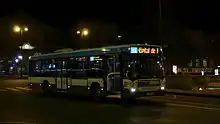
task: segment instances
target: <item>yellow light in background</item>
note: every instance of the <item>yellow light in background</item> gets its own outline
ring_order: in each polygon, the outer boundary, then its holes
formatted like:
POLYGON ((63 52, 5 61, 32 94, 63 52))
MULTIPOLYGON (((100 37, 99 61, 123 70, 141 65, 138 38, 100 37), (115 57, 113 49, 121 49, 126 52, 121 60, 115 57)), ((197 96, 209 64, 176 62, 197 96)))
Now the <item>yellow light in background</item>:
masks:
POLYGON ((15 25, 13 29, 15 33, 16 32, 20 32, 21 30, 21 28, 17 25, 15 25))
POLYGON ((84 28, 83 31, 83 36, 87 36, 89 33, 88 29, 84 28))
POLYGON ((28 28, 26 27, 25 26, 24 31, 28 31, 28 28))

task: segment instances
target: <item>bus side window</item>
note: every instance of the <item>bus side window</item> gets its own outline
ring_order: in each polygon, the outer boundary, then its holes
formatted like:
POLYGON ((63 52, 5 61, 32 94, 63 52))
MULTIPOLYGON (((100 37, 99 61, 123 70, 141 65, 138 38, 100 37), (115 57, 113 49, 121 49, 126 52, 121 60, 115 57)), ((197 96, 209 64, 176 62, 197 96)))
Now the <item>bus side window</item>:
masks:
POLYGON ((86 76, 85 66, 86 64, 86 57, 76 57, 78 58, 73 58, 72 61, 72 76, 73 78, 84 77, 86 76))
POLYGON ((52 59, 44 59, 46 60, 41 60, 41 75, 44 77, 53 77, 57 75, 55 75, 56 71, 55 73, 55 67, 53 63, 52 59))
POLYGON ((41 74, 41 61, 39 60, 37 61, 32 61, 31 64, 31 71, 30 69, 31 73, 31 76, 36 77, 40 76, 41 74))
POLYGON ((97 77, 103 77, 103 73, 104 75, 103 70, 104 66, 103 65, 103 58, 99 57, 101 56, 98 56, 94 57, 94 59, 91 59, 91 56, 89 60, 88 59, 89 63, 89 68, 87 72, 87 76, 90 77, 94 77, 92 78, 97 77))

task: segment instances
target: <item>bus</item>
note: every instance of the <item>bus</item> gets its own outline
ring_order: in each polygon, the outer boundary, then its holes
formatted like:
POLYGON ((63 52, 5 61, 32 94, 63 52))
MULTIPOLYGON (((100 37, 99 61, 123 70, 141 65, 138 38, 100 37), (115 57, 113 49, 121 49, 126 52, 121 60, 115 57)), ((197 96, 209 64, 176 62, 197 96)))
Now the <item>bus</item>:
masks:
POLYGON ((164 95, 166 87, 166 82, 163 63, 164 62, 163 51, 161 47, 157 45, 141 44, 132 44, 128 45, 109 46, 98 48, 77 50, 73 51, 56 53, 44 54, 29 57, 29 69, 28 84, 30 88, 34 90, 39 89, 45 93, 52 92, 62 92, 80 94, 87 94, 94 98, 104 98, 110 95, 118 95, 125 99, 135 98, 144 96, 155 95, 164 95))

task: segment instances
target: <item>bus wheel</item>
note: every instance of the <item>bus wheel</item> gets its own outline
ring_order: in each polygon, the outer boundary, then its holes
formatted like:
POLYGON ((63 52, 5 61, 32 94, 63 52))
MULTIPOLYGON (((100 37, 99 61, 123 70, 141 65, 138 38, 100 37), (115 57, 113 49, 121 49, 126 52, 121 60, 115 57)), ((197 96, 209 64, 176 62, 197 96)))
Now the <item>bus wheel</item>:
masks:
POLYGON ((127 102, 131 102, 135 100, 136 99, 135 95, 131 94, 129 90, 130 89, 124 89, 122 95, 122 97, 121 97, 123 101, 127 102))
POLYGON ((91 93, 90 94, 92 99, 95 100, 100 100, 101 96, 101 92, 100 85, 97 83, 92 83, 91 88, 91 93))
POLYGON ((43 81, 42 86, 43 94, 45 95, 49 93, 49 82, 47 81, 43 81))

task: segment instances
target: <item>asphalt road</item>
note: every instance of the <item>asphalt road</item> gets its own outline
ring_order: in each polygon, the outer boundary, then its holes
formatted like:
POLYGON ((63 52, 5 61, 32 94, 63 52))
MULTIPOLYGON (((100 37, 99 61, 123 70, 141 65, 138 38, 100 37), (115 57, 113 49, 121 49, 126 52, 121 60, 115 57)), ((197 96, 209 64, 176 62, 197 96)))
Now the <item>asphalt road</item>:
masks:
POLYGON ((6 80, 8 81, 0 80, 0 123, 31 124, 120 124, 181 124, 206 124, 219 123, 220 119, 219 117, 220 113, 220 100, 211 98, 201 98, 190 96, 173 96, 155 97, 143 98, 132 104, 125 104, 121 102, 117 99, 109 99, 104 102, 94 102, 86 98, 78 98, 67 95, 61 94, 55 94, 51 96, 44 96, 38 93, 33 93, 24 85, 26 84, 25 80, 6 80))

